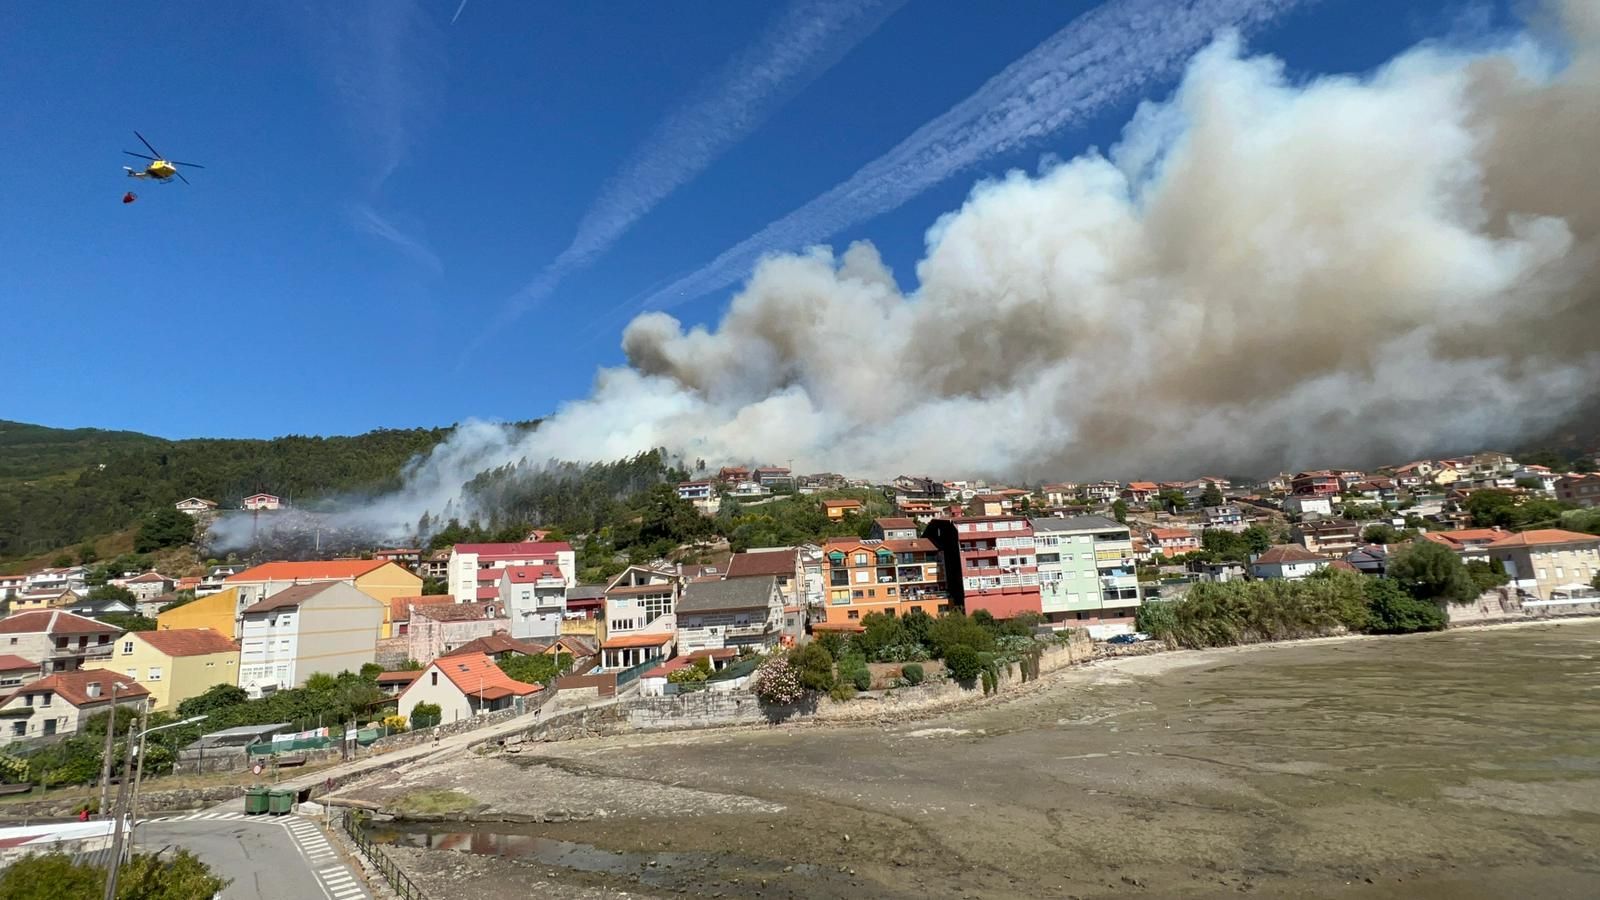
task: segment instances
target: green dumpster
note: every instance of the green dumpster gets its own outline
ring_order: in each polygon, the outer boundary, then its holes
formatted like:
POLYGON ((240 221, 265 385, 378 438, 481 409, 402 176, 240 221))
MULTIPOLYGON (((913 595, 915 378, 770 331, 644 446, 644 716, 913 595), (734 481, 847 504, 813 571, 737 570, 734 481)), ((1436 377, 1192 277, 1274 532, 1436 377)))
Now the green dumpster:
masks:
POLYGON ((250 815, 257 815, 267 813, 269 809, 268 787, 262 786, 255 786, 247 789, 245 793, 245 814, 250 815))
POLYGON ((280 815, 288 813, 292 810, 294 794, 291 790, 278 788, 274 788, 268 793, 269 811, 271 815, 280 815))

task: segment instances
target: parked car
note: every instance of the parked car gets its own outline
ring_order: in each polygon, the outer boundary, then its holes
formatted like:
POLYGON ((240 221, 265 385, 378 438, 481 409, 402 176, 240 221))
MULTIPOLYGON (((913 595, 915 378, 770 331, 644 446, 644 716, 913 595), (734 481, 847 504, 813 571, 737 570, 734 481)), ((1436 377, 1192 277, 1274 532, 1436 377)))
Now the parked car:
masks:
POLYGON ((1128 645, 1138 643, 1140 639, 1133 634, 1126 633, 1112 636, 1107 641, 1108 644, 1119 645, 1128 645))

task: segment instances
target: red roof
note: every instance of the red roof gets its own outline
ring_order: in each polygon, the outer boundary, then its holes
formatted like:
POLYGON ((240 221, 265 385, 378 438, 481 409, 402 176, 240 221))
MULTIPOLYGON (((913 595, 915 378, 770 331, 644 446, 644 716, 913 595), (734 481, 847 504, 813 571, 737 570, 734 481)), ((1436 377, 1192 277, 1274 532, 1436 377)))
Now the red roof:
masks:
POLYGON ((822 501, 823 507, 829 509, 838 509, 861 508, 865 505, 861 501, 852 499, 834 499, 822 501))
POLYGON ((876 524, 883 530, 892 530, 915 529, 917 526, 915 521, 910 518, 898 517, 887 517, 875 520, 876 524))
POLYGON ((383 672, 378 675, 376 680, 379 685, 394 684, 408 685, 416 680, 423 673, 419 670, 404 670, 400 671, 383 672))
POLYGON ((1425 532, 1422 537, 1432 542, 1442 544, 1458 550, 1470 542, 1483 544, 1492 543, 1506 537, 1508 533, 1498 528, 1478 528, 1439 532, 1425 532))
POLYGON ((338 559, 325 561, 278 561, 261 564, 227 577, 226 583, 239 583, 273 581, 332 581, 358 578, 380 567, 393 564, 385 560, 338 559))
POLYGON ((12 672, 26 670, 35 670, 39 669, 39 663, 33 662, 19 656, 11 654, 2 654, 0 658, 0 671, 7 672, 12 672))
POLYGON ((442 658, 435 661, 429 668, 436 668, 464 694, 481 697, 487 700, 497 700, 509 696, 525 696, 543 690, 542 686, 515 681, 508 676, 486 655, 480 653, 442 658))
POLYGON ((476 597, 477 601, 496 600, 500 598, 500 592, 499 588, 494 586, 484 587, 481 586, 476 589, 476 597))
POLYGON ((1178 540, 1195 539, 1196 537, 1192 532, 1186 529, 1162 528, 1151 528, 1150 531, 1151 536, 1158 540, 1178 540))
POLYGON ((163 583, 173 580, 154 571, 146 572, 124 582, 126 584, 163 583))
POLYGON ((1501 549, 1571 543, 1600 543, 1600 537, 1592 535, 1559 529, 1537 529, 1507 536, 1488 545, 1490 549, 1501 549))
POLYGON ((408 596, 391 598, 389 602, 391 622, 403 622, 409 620, 415 607, 441 604, 452 604, 456 601, 453 595, 427 595, 423 596, 408 596))
POLYGON ((484 654, 515 653, 526 656, 541 655, 549 648, 549 644, 535 641, 517 640, 503 633, 497 633, 475 639, 442 656, 446 657, 479 653, 484 654))
POLYGON ((122 629, 99 621, 60 610, 37 610, 14 614, 0 620, 0 634, 48 633, 53 635, 80 634, 119 633, 122 629))
POLYGON ((78 707, 110 702, 112 685, 117 684, 116 692, 118 701, 147 696, 150 692, 133 679, 106 669, 82 669, 68 672, 58 672, 19 688, 14 696, 51 692, 60 696, 71 705, 78 707), (91 697, 89 691, 90 684, 99 685, 99 696, 91 697))
POLYGON ((187 657, 229 652, 239 652, 240 645, 210 628, 188 628, 138 632, 138 636, 159 652, 170 657, 187 657))
POLYGON ((274 611, 280 609, 293 608, 342 582, 338 581, 324 581, 305 584, 295 584, 253 604, 240 612, 244 615, 274 611))
POLYGON ((572 546, 566 542, 521 542, 511 543, 456 544, 453 550, 459 554, 465 553, 478 555, 480 560, 511 559, 527 559, 545 557, 553 558, 557 552, 572 552, 572 546))
POLYGON ((509 566, 501 570, 504 578, 509 578, 512 583, 519 584, 533 583, 543 578, 556 578, 564 580, 565 576, 557 565, 533 565, 531 566, 509 566))
POLYGON ((730 561, 726 573, 727 578, 735 578, 761 576, 791 575, 795 574, 798 555, 798 549, 750 552, 735 554, 730 561))
POLYGON ((1127 488, 1131 491, 1153 491, 1157 490, 1157 485, 1152 482, 1142 481, 1144 482, 1130 482, 1127 488))

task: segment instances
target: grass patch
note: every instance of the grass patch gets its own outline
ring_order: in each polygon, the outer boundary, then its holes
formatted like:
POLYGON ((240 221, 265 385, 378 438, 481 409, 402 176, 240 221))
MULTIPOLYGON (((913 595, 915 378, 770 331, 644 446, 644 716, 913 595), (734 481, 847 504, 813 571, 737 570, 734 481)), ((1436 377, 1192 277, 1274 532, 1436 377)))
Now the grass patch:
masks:
POLYGON ((390 805, 394 813, 405 815, 446 814, 466 811, 476 806, 476 801, 468 795, 455 790, 431 789, 406 794, 390 805))

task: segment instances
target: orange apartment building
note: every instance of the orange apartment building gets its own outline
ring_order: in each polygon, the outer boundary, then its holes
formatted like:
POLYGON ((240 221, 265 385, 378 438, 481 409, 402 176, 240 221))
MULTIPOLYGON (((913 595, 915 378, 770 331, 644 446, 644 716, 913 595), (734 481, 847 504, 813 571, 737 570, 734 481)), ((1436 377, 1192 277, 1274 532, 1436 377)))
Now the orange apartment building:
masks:
POLYGON ((933 542, 923 538, 892 540, 831 539, 829 540, 823 547, 824 582, 826 594, 822 621, 813 623, 813 628, 828 630, 859 630, 861 618, 874 611, 900 616, 917 609, 935 617, 950 606, 940 554, 933 542))

